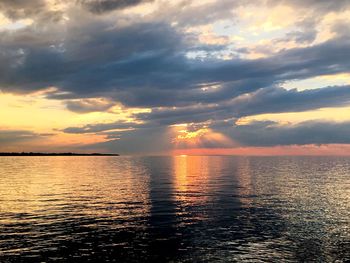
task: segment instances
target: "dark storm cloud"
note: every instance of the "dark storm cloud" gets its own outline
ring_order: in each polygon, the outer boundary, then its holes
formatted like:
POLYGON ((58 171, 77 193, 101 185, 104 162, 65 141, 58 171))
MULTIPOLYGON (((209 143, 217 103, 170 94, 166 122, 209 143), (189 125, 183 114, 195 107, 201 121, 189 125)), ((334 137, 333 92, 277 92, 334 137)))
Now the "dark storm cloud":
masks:
POLYGON ((99 14, 107 12, 118 9, 122 9, 128 7, 137 5, 143 3, 147 2, 151 2, 154 0, 78 0, 78 3, 87 8, 90 12, 94 13, 99 14))
POLYGON ((280 125, 276 122, 256 122, 246 125, 234 126, 223 128, 220 131, 242 144, 248 146, 264 146, 287 145, 325 144, 350 144, 350 122, 344 122, 340 123, 334 122, 312 121, 304 122, 294 125, 280 125))

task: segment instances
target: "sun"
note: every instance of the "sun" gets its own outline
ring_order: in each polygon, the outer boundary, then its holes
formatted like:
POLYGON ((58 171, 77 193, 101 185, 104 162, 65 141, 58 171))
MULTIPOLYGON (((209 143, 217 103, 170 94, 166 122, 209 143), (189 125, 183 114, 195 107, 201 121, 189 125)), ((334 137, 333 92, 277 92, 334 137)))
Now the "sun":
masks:
POLYGON ((175 149, 181 149, 202 148, 206 148, 211 147, 211 145, 232 146, 234 142, 229 138, 223 134, 215 131, 208 127, 204 125, 202 127, 198 127, 198 125, 188 124, 180 124, 172 126, 173 139, 172 140, 175 149))
POLYGON ((188 140, 200 137, 204 135, 210 131, 206 128, 201 128, 195 131, 191 131, 184 129, 183 129, 177 132, 179 133, 176 138, 176 139, 181 140, 188 140))

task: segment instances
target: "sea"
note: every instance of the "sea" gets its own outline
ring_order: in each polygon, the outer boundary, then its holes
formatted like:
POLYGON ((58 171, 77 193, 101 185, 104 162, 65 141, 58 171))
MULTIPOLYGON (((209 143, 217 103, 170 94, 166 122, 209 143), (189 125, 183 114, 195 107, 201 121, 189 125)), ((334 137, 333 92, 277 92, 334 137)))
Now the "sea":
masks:
POLYGON ((42 157, 30 156, 0 157, 0 262, 205 262, 350 262, 350 157, 250 157, 228 156, 160 156, 156 157, 100 156, 48 156, 42 157))

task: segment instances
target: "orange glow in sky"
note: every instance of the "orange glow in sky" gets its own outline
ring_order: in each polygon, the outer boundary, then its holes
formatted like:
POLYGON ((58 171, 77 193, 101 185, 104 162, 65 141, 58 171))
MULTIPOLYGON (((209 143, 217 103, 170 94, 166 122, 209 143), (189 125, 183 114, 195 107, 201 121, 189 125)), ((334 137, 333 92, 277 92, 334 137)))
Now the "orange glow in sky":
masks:
POLYGON ((350 135, 350 72, 349 60, 350 40, 350 5, 345 1, 231 1, 209 0, 99 1, 39 0, 40 4, 33 4, 29 1, 0 1, 0 151, 65 151, 118 153, 127 155, 178 154, 307 155, 349 155, 350 135))
POLYGON ((329 144, 327 145, 307 145, 299 146, 295 145, 289 146, 259 147, 249 147, 225 148, 205 148, 177 149, 172 151, 172 155, 234 155, 257 156, 281 156, 285 155, 296 156, 300 155, 311 156, 327 156, 331 155, 340 156, 350 156, 350 145, 336 144, 329 144))

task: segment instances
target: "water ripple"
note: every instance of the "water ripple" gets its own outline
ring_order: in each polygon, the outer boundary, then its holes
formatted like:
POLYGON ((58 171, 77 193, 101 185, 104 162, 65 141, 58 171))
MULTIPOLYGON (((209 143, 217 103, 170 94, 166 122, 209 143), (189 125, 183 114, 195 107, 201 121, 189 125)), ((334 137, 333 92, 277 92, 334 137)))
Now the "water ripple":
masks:
POLYGON ((270 157, 181 157, 0 157, 0 262, 220 262, 350 262, 350 159, 337 157, 270 157))

